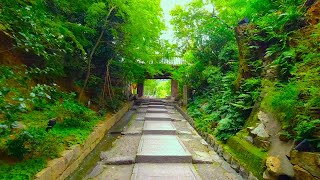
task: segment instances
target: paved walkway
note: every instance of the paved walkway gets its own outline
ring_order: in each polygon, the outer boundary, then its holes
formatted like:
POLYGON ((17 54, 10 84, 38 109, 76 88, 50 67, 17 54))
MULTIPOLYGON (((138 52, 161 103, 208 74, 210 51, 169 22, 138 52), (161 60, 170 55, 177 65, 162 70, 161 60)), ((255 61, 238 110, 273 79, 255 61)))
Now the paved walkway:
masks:
POLYGON ((85 179, 105 179, 134 180, 151 180, 155 179, 176 180, 196 180, 205 179, 212 180, 243 179, 230 166, 230 165, 220 158, 217 154, 197 133, 180 114, 176 111, 172 105, 163 101, 151 101, 143 103, 137 107, 137 112, 127 128, 122 132, 123 136, 114 142, 112 149, 106 152, 101 152, 100 157, 101 159, 93 170, 85 179))

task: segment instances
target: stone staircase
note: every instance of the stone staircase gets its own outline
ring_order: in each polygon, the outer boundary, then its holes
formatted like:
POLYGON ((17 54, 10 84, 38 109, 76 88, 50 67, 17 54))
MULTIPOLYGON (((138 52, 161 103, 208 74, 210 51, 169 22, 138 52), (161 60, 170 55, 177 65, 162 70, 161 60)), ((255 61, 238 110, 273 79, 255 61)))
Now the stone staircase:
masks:
POLYGON ((113 143, 111 149, 100 154, 101 161, 97 162, 96 166, 86 178, 100 179, 149 180, 157 179, 174 180, 197 180, 202 179, 215 180, 236 179, 242 180, 241 176, 234 171, 227 162, 222 159, 218 155, 198 134, 175 108, 171 102, 146 100, 139 105, 134 107, 136 112, 128 126, 121 132, 122 136, 113 143))

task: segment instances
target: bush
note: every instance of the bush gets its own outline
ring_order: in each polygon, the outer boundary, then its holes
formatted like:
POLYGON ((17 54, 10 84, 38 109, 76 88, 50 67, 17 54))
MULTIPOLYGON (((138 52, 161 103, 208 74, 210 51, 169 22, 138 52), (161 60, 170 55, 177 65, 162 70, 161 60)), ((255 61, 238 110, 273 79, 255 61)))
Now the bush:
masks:
POLYGON ((50 133, 46 133, 44 129, 40 129, 32 128, 17 135, 18 136, 14 139, 8 140, 6 145, 7 145, 8 154, 21 160, 24 159, 42 157, 48 157, 52 158, 57 157, 59 153, 62 149, 61 142, 60 142, 58 137, 50 133))

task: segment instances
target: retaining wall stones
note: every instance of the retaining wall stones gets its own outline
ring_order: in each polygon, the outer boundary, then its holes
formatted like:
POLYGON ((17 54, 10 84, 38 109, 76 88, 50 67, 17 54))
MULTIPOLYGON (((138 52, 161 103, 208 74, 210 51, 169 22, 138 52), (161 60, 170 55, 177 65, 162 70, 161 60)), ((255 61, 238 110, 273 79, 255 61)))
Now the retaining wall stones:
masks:
POLYGON ((75 171, 83 160, 96 146, 102 139, 105 135, 105 134, 115 123, 119 121, 124 114, 132 107, 133 103, 134 102, 130 102, 125 104, 123 108, 110 118, 107 118, 96 126, 93 131, 86 140, 83 145, 77 145, 73 146, 68 150, 63 151, 60 158, 57 158, 49 161, 46 168, 36 174, 35 179, 38 180, 57 180, 55 179, 61 180, 66 179, 69 175, 75 171))
POLYGON ((232 168, 241 175, 244 179, 253 180, 258 180, 258 178, 256 177, 249 171, 243 166, 242 166, 236 158, 232 157, 232 155, 226 151, 224 149, 220 142, 218 142, 214 136, 210 134, 199 131, 195 126, 193 119, 177 105, 175 105, 175 107, 179 113, 183 114, 182 115, 190 124, 209 145, 216 151, 218 155, 231 165, 232 168))

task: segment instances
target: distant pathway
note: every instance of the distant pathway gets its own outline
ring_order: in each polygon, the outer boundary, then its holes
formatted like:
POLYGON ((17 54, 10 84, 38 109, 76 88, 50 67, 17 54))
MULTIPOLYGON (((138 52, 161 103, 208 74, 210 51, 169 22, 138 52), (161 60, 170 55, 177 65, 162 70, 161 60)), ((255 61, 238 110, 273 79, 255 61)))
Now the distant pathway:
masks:
POLYGON ((220 158, 217 154, 197 133, 182 116, 181 114, 176 111, 170 102, 151 100, 145 102, 138 106, 134 118, 123 132, 121 138, 115 141, 111 150, 105 152, 101 152, 100 156, 101 160, 86 178, 99 179, 140 180, 151 180, 155 179, 176 180, 194 180, 205 179, 212 180, 243 179, 230 166, 230 165, 220 158))

